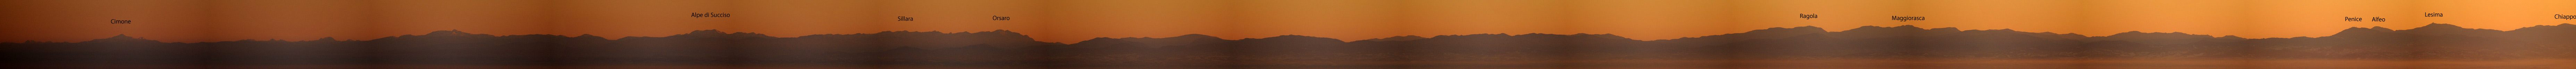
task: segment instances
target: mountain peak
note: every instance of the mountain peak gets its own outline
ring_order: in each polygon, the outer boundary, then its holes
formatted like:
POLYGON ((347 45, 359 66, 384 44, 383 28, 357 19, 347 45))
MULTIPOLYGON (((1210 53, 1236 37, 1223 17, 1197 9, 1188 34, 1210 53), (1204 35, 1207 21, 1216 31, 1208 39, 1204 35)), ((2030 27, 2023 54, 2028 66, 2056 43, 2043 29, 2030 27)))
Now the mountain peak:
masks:
POLYGON ((471 33, 468 33, 462 32, 458 30, 447 30, 443 31, 434 31, 428 34, 423 35, 426 36, 446 36, 465 35, 471 35, 471 33))
POLYGON ((725 33, 718 30, 714 30, 710 29, 712 30, 701 30, 693 31, 687 34, 725 34, 725 33))
POLYGON ((1309 37, 1313 37, 1311 36, 1295 35, 1282 35, 1278 36, 1275 36, 1270 38, 1286 37, 1295 37, 1300 38, 1309 37))
POLYGON ((1128 41, 1120 39, 1115 38, 1101 37, 1091 39, 1082 41, 1077 44, 1097 44, 1112 43, 1116 44, 1133 43, 1133 41, 1128 41))
POLYGON ((1583 38, 1602 39, 1607 39, 1626 40, 1635 40, 1621 36, 1620 36, 1613 34, 1575 34, 1573 35, 1567 35, 1579 38, 1583 38))
MULTIPOLYGON (((1283 35, 1279 36, 1262 38, 1258 38, 1261 39, 1334 39, 1332 38, 1315 37, 1311 36, 1293 35, 1283 35)), ((1337 40, 1339 39, 1335 39, 1333 40, 1337 40)))
MULTIPOLYGON (((973 33, 978 34, 990 34, 1007 35, 1021 35, 1021 33, 1014 32, 1006 30, 994 30, 994 31, 976 32, 973 33)), ((965 32, 958 32, 961 33, 967 33, 965 32)))
POLYGON ((109 39, 136 39, 133 37, 131 37, 124 34, 120 34, 115 36, 114 36, 110 38, 106 38, 109 39))
POLYGON ((572 38, 583 39, 605 39, 605 37, 590 35, 592 34, 583 34, 581 35, 572 37, 572 38))
MULTIPOLYGON (((2166 34, 2168 33, 2159 32, 2155 32, 2149 33, 2151 32, 2133 31, 2128 31, 2130 32, 2116 33, 2111 36, 2131 35, 2141 35, 2158 34, 2166 34)), ((2176 34, 2178 34, 2177 32, 2176 34)))
POLYGON ((1821 29, 1820 27, 1812 26, 1803 26, 1799 27, 1793 27, 1793 29, 1798 28, 1814 29, 1821 29))
POLYGON ((1535 35, 1557 35, 1555 34, 1551 34, 1535 33, 1526 33, 1528 34, 1514 35, 1516 36, 1520 36, 1535 35))
POLYGON ((1762 29, 1745 32, 1746 33, 1774 33, 1793 34, 1816 33, 1822 33, 1827 31, 1823 29, 1818 27, 1812 26, 1803 26, 1801 27, 1783 28, 1779 27, 1775 27, 1766 29, 1762 29))
POLYGON ((1946 27, 1942 28, 1935 28, 1927 29, 1927 30, 1944 31, 1959 31, 1959 28, 1953 27, 1946 27))
POLYGON ((2465 28, 2458 26, 2450 24, 2432 23, 2425 26, 2416 28, 2417 29, 2465 29, 2465 28))
MULTIPOLYGON (((2367 28, 2353 27, 2343 30, 2335 34, 2329 36, 2344 36, 2348 37, 2357 36, 2375 36, 2384 34, 2389 32, 2393 32, 2395 31, 2387 30, 2383 30, 2367 28)), ((2425 29, 2423 28, 2417 28, 2420 29, 2425 29)))
POLYGON ((1178 36, 1172 37, 1166 37, 1169 38, 1218 38, 1216 37, 1207 35, 1199 34, 1187 34, 1185 35, 1178 36))
POLYGON ((2189 43, 2193 41, 2186 41, 2188 40, 2200 39, 2204 39, 2213 38, 2209 35, 2201 35, 2191 34, 2176 32, 2172 33, 2160 32, 2147 32, 2131 31, 2133 32, 2119 33, 2106 36, 2089 38, 2085 38, 2085 40, 2094 41, 2102 41, 2106 40, 2115 41, 2125 41, 2142 43, 2157 44, 2168 44, 2189 43), (2176 41, 2178 40, 2185 40, 2185 41, 2176 41))
POLYGON ((1398 36, 1383 38, 1370 39, 1366 39, 1364 40, 1375 41, 1405 41, 1421 39, 1428 39, 1428 38, 1420 36, 1408 35, 1406 36, 1398 36))
POLYGON ((1926 30, 1918 27, 1913 27, 1909 25, 1905 26, 1890 27, 1870 26, 1863 26, 1843 31, 1844 32, 1886 32, 1890 33, 1903 32, 1913 32, 1922 30, 1926 30))
POLYGON ((119 35, 104 39, 94 39, 90 41, 83 41, 84 43, 89 42, 145 42, 156 43, 160 42, 156 40, 141 39, 124 35, 123 34, 119 34, 119 35))
POLYGON ((314 41, 338 41, 335 38, 331 37, 325 37, 321 38, 317 40, 311 40, 314 41))

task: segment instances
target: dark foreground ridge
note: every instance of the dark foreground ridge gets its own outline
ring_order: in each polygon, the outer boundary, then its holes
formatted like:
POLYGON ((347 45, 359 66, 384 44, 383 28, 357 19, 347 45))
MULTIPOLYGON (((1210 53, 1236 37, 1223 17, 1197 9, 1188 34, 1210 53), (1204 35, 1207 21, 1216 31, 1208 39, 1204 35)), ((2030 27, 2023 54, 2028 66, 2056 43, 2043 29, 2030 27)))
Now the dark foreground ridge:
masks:
MULTIPOLYGON (((2414 29, 2396 30, 2386 28, 2350 28, 2332 36, 2252 39, 2236 37, 2170 33, 2131 32, 2095 37, 2073 34, 2000 30, 1960 30, 1956 28, 1921 28, 1910 26, 1883 27, 1869 26, 1833 33, 1817 27, 1772 28, 1741 33, 1663 40, 1641 41, 1608 34, 1486 34, 1388 37, 1345 42, 1336 39, 1293 35, 1232 40, 1194 34, 1160 38, 1096 38, 1073 44, 1039 42, 1021 34, 1005 30, 949 33, 905 31, 889 31, 870 34, 824 34, 787 38, 774 37, 763 34, 706 30, 664 37, 628 37, 612 40, 590 35, 502 35, 474 34, 457 31, 437 31, 424 35, 403 35, 370 40, 341 40, 330 38, 311 40, 248 40, 192 43, 164 42, 120 36, 81 42, 0 42, 0 58, 5 58, 8 65, 21 68, 55 68, 85 66, 118 67, 169 67, 342 66, 385 68, 509 68, 653 66, 914 68, 1329 68, 1333 69, 1494 67, 1501 68, 1554 68, 1618 66, 1624 63, 1659 64, 1644 62, 1614 62, 1626 60, 1722 62, 1726 60, 1938 60, 1961 59, 2006 60, 2171 59, 2229 59, 2447 60, 2565 59, 2576 53, 2576 25, 2537 26, 2508 31, 2463 28, 2447 24, 2434 24, 2414 29)), ((1688 66, 1726 67, 1731 64, 1721 64, 1688 66)))

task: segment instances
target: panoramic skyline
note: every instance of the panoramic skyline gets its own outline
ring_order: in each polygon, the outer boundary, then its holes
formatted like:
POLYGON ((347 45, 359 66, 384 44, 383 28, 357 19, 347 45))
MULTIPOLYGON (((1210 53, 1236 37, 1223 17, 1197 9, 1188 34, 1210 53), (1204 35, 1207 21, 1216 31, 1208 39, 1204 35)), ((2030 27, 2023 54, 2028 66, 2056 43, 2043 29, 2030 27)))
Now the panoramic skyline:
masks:
POLYGON ((1741 33, 1658 41, 1640 41, 1618 35, 1594 34, 1479 34, 1376 38, 1347 42, 1333 40, 1365 38, 1330 38, 1290 35, 1232 40, 1206 35, 1130 38, 1094 38, 1075 43, 1041 42, 1019 32, 1002 30, 961 33, 891 31, 868 34, 830 34, 781 37, 758 33, 702 30, 662 37, 629 37, 617 40, 591 35, 511 35, 477 34, 461 31, 433 31, 423 35, 408 35, 369 40, 342 40, 334 38, 311 40, 250 40, 196 43, 173 43, 119 36, 76 42, 0 42, 0 57, 1 65, 32 68, 328 68, 426 68, 523 69, 546 68, 599 69, 825 68, 949 69, 970 68, 1027 69, 1037 68, 1112 69, 1156 68, 1340 69, 1436 69, 1459 68, 1488 69, 1703 69, 1716 68, 1741 69, 1913 69, 1936 68, 2009 69, 2126 69, 2130 68, 2259 69, 2331 68, 2336 69, 2516 69, 2569 67, 2570 46, 2576 38, 2576 24, 2526 27, 2511 31, 2465 28, 2450 24, 2428 24, 2418 29, 2346 28, 2331 37, 2252 38, 2174 33, 2127 32, 2093 37, 2077 34, 2043 33, 2008 30, 1964 30, 1957 28, 1926 28, 1911 26, 1868 26, 1836 32, 1818 27, 1770 28, 1741 33))
POLYGON ((2576 1, 2520 0, 2370 0, 2346 1, 2302 0, 2095 0, 2078 1, 2034 0, 286 0, 264 1, 189 0, 19 0, 6 2, 3 12, 31 16, 0 18, 0 34, 0 40, 23 41, 78 41, 120 34, 150 39, 179 42, 226 41, 248 39, 313 39, 327 37, 364 40, 382 36, 417 35, 419 31, 458 30, 492 34, 588 34, 618 38, 626 36, 663 36, 680 31, 713 29, 782 35, 870 33, 880 31, 974 31, 1011 30, 1029 34, 1040 41, 1069 43, 1095 37, 1154 37, 1184 34, 1202 34, 1232 39, 1286 35, 1298 35, 1337 38, 1376 38, 1410 35, 1446 35, 1508 33, 1589 34, 1617 34, 1644 41, 1742 32, 1763 28, 1813 26, 1836 30, 1867 26, 1959 27, 1965 29, 2011 29, 2024 31, 2100 35, 2132 31, 2232 35, 2255 38, 2319 37, 2347 27, 2379 27, 2410 29, 2428 23, 2456 24, 2462 27, 2500 29, 2576 22, 2542 16, 2576 13, 2576 7, 2552 6, 2576 1), (1893 21, 1881 16, 1929 17, 1925 20, 1893 21), (732 17, 690 17, 691 13, 726 13, 732 17), (2339 21, 2343 18, 2384 18, 2388 21, 2339 21), (110 19, 134 21, 130 24, 113 24, 101 22, 110 19), (2421 17, 2426 13, 2443 13, 2444 17, 2421 17), (1802 14, 1820 15, 1820 18, 1796 18, 1802 14), (896 21, 898 16, 918 19, 914 21, 896 21), (1012 17, 1008 20, 994 20, 993 17, 1012 17))

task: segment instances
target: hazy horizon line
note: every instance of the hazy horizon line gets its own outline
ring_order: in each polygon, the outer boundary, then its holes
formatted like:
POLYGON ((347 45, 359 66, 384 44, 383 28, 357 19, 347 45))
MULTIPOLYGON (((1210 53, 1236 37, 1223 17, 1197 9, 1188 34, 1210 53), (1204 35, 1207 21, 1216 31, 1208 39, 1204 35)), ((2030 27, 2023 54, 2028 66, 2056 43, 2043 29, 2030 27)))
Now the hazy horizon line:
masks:
MULTIPOLYGON (((936 31, 922 31, 899 30, 895 31, 879 31, 876 33, 851 33, 854 34, 876 34, 888 32, 913 32, 936 33, 946 34, 969 33, 1000 32, 1010 32, 1009 30, 979 31, 948 32, 936 31)), ((2070 34, 2083 35, 2074 33, 2020 31, 2011 29, 1955 29, 1959 27, 1925 28, 1916 28, 1927 30, 1948 28, 1958 31, 1985 30, 2012 30, 2018 32, 2043 33, 2054 34, 2070 34)), ((2459 27, 2455 25, 2440 23, 2431 23, 2425 27, 2418 27, 2406 29, 2396 29, 2398 30, 2410 30, 2436 26, 2448 26, 2443 28, 2484 29, 2486 28, 2469 28, 2459 27)), ((1772 27, 1764 29, 1754 29, 1757 30, 1792 29, 1821 29, 1821 27, 1811 26, 1799 26, 1797 27, 1772 27)), ((1426 36, 1418 35, 1386 36, 1389 37, 1397 37, 1416 36, 1428 38, 1435 38, 1439 36, 1480 35, 1485 33, 1478 34, 1433 35, 1426 36)), ((1164 38, 1179 37, 1191 35, 1204 35, 1202 34, 1182 34, 1177 36, 1165 37, 1094 37, 1097 38, 1164 38)), ((710 29, 706 30, 695 30, 691 33, 672 34, 674 36, 694 33, 694 31, 720 31, 717 33, 746 33, 759 34, 756 32, 721 32, 720 29, 710 29)), ((2206 34, 2191 34, 2184 32, 2155 32, 2129 31, 2128 33, 2180 33, 2192 35, 2208 35, 2206 34)), ((781 37, 764 34, 760 35, 781 38, 793 38, 816 35, 835 35, 833 34, 811 34, 800 36, 781 37)), ((1883 28, 1906 27, 1913 27, 1913 25, 1901 25, 1897 26, 1858 26, 1861 27, 1878 27, 1883 28)), ((1518 36, 1516 35, 1539 34, 1549 34, 1547 33, 1525 33, 1521 34, 1503 33, 1491 33, 1493 34, 1518 36)), ((1351 39, 1333 38, 1345 42, 1361 41, 1371 39, 1381 39, 1377 38, 1359 39, 1355 40, 1351 39)), ((610 40, 619 40, 625 37, 671 37, 669 36, 620 36, 610 40)), ((2533 27, 2548 26, 2576 26, 2576 24, 2566 23, 2562 23, 2558 25, 2536 25, 2533 27)), ((1859 29, 1868 29, 1866 28, 1854 28, 1843 30, 1825 30, 1825 32, 1842 32, 1859 29)), ((2296 37, 2265 37, 2268 38, 2286 38, 2309 37, 2327 37, 2325 36, 2298 36, 2296 37)), ((2518 31, 2523 28, 2532 28, 2530 27, 2522 27, 2515 30, 2493 29, 2486 30, 2512 31, 2518 31)), ((568 37, 592 36, 589 34, 581 34, 579 35, 562 35, 568 37)), ((1663 39, 1643 40, 1630 38, 1629 40, 1651 41, 1664 40, 1672 40, 1670 39, 1663 39)), ((424 35, 422 34, 403 34, 405 35, 387 36, 388 37, 424 35)), ((2210 35, 2214 37, 2235 37, 2235 35, 2210 35)), ((1718 34, 1719 35, 1749 33, 1755 31, 1746 31, 1746 32, 1718 34)), ((26 42, 58 42, 56 41, 46 41, 24 40, 26 42)), ((557 34, 516 34, 519 35, 559 35, 557 34)), ((1706 36, 1704 36, 1674 38, 1672 39, 1696 38, 1701 38, 1706 36)), ((2112 36, 2110 35, 2102 35, 2098 36, 2090 35, 2086 35, 2086 37, 2093 37, 2112 36)), ((1558 35, 1588 34, 1590 33, 1574 33, 1572 34, 1555 34, 1558 35)), ((123 33, 110 37, 126 37, 123 33)), ((1617 36, 1615 33, 1598 34, 1603 35, 1617 36)), ((462 30, 441 30, 444 31, 456 31, 460 33, 464 33, 462 30)), ((1248 38, 1238 38, 1234 39, 1222 39, 1225 40, 1231 40, 1250 39, 1248 38)), ((1074 41, 1072 42, 1050 42, 1053 43, 1072 43, 1081 41, 1074 41)), ((322 37, 318 39, 332 39, 335 37, 322 37)), ((341 40, 364 41, 368 40, 343 39, 341 40)), ((2385 26, 2373 26, 2368 28, 2382 28, 2385 26)), ((1011 32, 1013 34, 1028 36, 1025 34, 1019 34, 1016 32, 1011 32)), ((0 42, 1 43, 24 43, 22 42, 0 42)), ((205 42, 182 42, 185 43, 207 43, 205 42)), ((1282 36, 1302 36, 1301 35, 1290 35, 1279 35, 1282 36)), ((132 37, 136 39, 144 39, 144 37, 132 37)), ((261 40, 259 39, 239 39, 242 40, 261 40)), ((2263 38, 2245 38, 2248 39, 2265 39, 2263 38)), ((269 39, 261 41, 274 40, 280 40, 278 39, 269 39)), ((2367 28, 2363 27, 2348 27, 2351 28, 2367 28)), ((79 42, 77 41, 62 41, 65 42, 79 42)), ((209 41, 212 42, 226 42, 224 41, 209 41)), ((509 36, 507 35, 494 35, 497 36, 509 36)), ((600 37, 611 37, 609 36, 597 36, 600 37)), ((1330 38, 1328 37, 1316 37, 1319 38, 1330 38)), ((2383 28, 2386 29, 2394 29, 2396 28, 2383 28)), ((433 34, 439 31, 432 31, 433 34)), ((1706 35, 1709 36, 1717 36, 1715 35, 1706 35)), ((1620 38, 1628 38, 1624 36, 1620 38)))

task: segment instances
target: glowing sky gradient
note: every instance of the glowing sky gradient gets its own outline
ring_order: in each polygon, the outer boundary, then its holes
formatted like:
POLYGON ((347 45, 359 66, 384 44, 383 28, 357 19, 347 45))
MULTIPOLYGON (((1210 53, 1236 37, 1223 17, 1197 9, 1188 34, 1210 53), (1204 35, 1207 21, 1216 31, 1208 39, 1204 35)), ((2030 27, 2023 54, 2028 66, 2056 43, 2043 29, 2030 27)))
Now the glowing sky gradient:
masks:
POLYGON ((1865 26, 1914 25, 1924 27, 1959 27, 1965 29, 2012 29, 2020 31, 2074 33, 2098 36, 2130 31, 2231 35, 2255 38, 2327 36, 2347 27, 2381 27, 2408 29, 2430 23, 2454 24, 2469 28, 2510 30, 2514 28, 2576 22, 2544 17, 2553 14, 2576 14, 2575 1, 2559 0, 2088 0, 2076 1, 2052 0, 1620 0, 261 0, 0 0, 0 13, 17 13, 0 19, 0 40, 81 41, 123 34, 147 39, 181 42, 229 41, 247 39, 308 40, 325 37, 361 40, 442 30, 455 30, 491 34, 537 34, 660 37, 696 30, 718 29, 730 32, 754 32, 786 37, 820 34, 873 33, 879 31, 931 31, 954 32, 1013 30, 1050 42, 1071 42, 1097 37, 1167 37, 1185 34, 1203 34, 1229 38, 1256 38, 1283 35, 1300 35, 1355 40, 1407 35, 1450 35, 1495 33, 1614 34, 1642 40, 1668 39, 1734 33, 1773 27, 1815 26, 1836 30, 1865 26), (2391 19, 2385 22, 2340 21, 2341 17, 2378 17, 2391 19), (707 13, 733 13, 735 17, 688 17, 684 14, 707 13), (1928 20, 1904 21, 1886 20, 1887 16, 1928 17, 1928 20), (134 20, 134 24, 106 24, 107 19, 134 20), (1798 14, 1820 14, 1823 18, 1794 18, 1798 14), (2420 17, 2422 13, 2445 13, 2447 17, 2420 17), (920 21, 894 21, 895 16, 914 17, 920 21), (1011 20, 988 20, 995 16, 1015 18, 1011 20))

